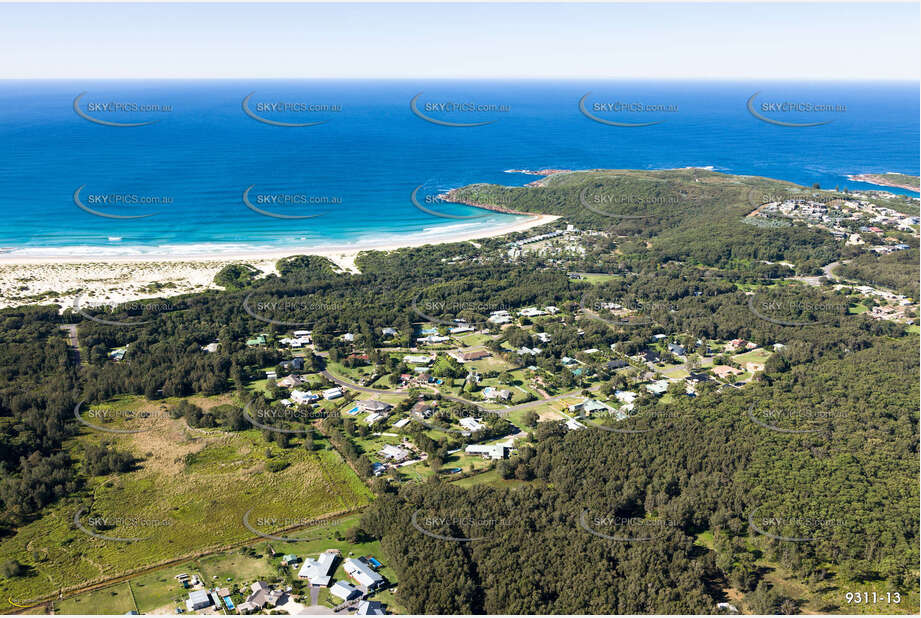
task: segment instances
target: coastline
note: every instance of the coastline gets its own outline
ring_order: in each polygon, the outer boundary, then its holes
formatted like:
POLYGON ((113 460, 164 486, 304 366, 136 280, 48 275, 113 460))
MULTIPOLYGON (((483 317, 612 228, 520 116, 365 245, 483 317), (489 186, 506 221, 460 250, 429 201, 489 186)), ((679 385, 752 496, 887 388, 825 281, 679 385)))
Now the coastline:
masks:
POLYGON ((855 182, 863 182, 880 186, 898 188, 915 192, 919 192, 919 187, 893 181, 887 177, 887 174, 857 174, 847 176, 848 179, 855 182))
POLYGON ((213 254, 184 254, 174 251, 159 254, 96 256, 28 255, 0 254, 0 309, 33 304, 58 304, 64 307, 71 306, 81 293, 95 301, 115 304, 151 298, 163 298, 221 288, 213 283, 214 276, 228 264, 248 263, 266 274, 274 273, 277 260, 296 255, 316 255, 328 258, 344 271, 356 273, 355 259, 361 251, 387 251, 428 245, 475 241, 528 230, 558 220, 558 216, 529 213, 509 212, 528 218, 489 229, 467 230, 384 241, 361 241, 340 245, 281 247, 213 254))

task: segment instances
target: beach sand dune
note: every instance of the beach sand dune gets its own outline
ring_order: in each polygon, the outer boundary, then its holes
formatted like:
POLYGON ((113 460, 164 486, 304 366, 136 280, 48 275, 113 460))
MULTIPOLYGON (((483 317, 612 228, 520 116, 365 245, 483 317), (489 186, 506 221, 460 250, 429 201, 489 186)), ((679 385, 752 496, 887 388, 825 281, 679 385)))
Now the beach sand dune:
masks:
POLYGON ((438 238, 438 243, 422 240, 364 245, 360 243, 336 247, 296 247, 262 252, 207 256, 195 255, 146 255, 142 257, 76 258, 57 256, 30 256, 0 255, 0 309, 31 304, 57 304, 69 308, 82 293, 85 299, 94 303, 116 304, 148 298, 161 298, 219 288, 213 281, 215 275, 227 264, 250 264, 266 274, 273 273, 278 260, 285 257, 308 254, 327 257, 345 272, 358 273, 354 260, 360 251, 369 250, 389 251, 404 247, 467 241, 522 231, 555 221, 559 217, 548 215, 534 215, 488 231, 448 233, 438 238))

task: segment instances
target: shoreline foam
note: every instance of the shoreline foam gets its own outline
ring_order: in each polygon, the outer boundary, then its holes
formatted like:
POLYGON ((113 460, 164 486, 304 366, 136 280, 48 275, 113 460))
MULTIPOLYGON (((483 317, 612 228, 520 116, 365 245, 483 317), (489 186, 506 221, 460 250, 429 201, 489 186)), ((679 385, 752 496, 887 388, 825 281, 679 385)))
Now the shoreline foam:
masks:
POLYGON ((328 258, 344 271, 356 273, 355 259, 361 251, 385 251, 429 245, 474 241, 523 231, 555 221, 559 216, 530 214, 525 219, 495 226, 491 229, 461 229, 445 233, 444 228, 434 228, 421 234, 393 239, 368 239, 340 245, 291 246, 258 248, 221 253, 199 254, 182 254, 178 245, 163 253, 100 256, 98 250, 95 255, 72 256, 62 255, 68 248, 54 248, 56 254, 47 255, 0 254, 0 308, 39 304, 57 304, 69 308, 81 293, 88 298, 114 304, 150 298, 163 298, 220 288, 213 283, 214 275, 227 265, 238 263, 250 264, 266 274, 274 272, 278 259, 297 255, 316 255, 328 258))

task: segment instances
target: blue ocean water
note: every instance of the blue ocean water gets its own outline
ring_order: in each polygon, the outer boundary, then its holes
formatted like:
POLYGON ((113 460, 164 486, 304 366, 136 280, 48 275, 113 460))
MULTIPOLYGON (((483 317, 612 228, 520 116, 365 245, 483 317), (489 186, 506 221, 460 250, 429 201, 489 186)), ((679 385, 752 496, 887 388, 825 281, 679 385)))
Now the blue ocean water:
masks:
POLYGON ((700 166, 731 173, 758 175, 824 187, 875 188, 846 178, 849 174, 889 172, 919 174, 919 101, 916 83, 786 83, 611 81, 248 81, 0 81, 0 245, 16 254, 97 255, 148 253, 237 252, 264 248, 338 246, 354 243, 396 242, 407 236, 439 239, 459 230, 489 228, 514 217, 430 199, 446 189, 477 182, 523 185, 536 177, 504 171, 514 168, 611 168, 654 169, 700 166), (783 126, 754 117, 746 105, 753 94, 752 108, 764 117, 788 123, 828 123, 809 127, 783 126), (321 123, 292 127, 262 122, 244 113, 242 100, 252 93, 247 108, 256 116, 277 123, 321 123), (456 217, 442 218, 415 207, 410 196, 419 185, 418 200, 424 207, 456 217), (585 110, 602 120, 650 126, 614 126, 588 118, 578 107, 583 96, 585 110), (127 127, 96 123, 74 112, 74 99, 80 112, 104 123, 154 123, 127 127), (110 215, 147 217, 117 220, 87 211, 110 215), (318 216, 285 220, 269 215, 318 216), (804 111, 806 104, 824 105, 819 111, 804 111), (485 124, 478 126, 446 126, 438 123, 485 124), (241 198, 249 187, 249 207, 241 198), (161 203, 139 203, 152 197, 161 203))

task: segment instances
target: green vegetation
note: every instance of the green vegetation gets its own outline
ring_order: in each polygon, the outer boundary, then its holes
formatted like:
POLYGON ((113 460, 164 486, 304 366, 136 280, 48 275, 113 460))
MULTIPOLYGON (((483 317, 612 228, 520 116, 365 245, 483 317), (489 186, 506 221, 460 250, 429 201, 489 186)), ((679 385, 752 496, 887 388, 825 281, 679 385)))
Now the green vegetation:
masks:
MULTIPOLYGON (((304 538, 283 549, 305 555, 331 548, 379 557, 399 593, 386 592, 394 607, 415 613, 707 613, 727 597, 746 611, 852 611, 840 597, 847 590, 901 591, 906 601, 897 611, 917 611, 918 328, 852 311, 870 302, 848 291, 786 279, 794 274, 819 278, 825 265, 846 259, 841 276, 907 288, 917 248, 878 258, 819 229, 798 224, 765 229, 742 223, 764 195, 809 195, 811 191, 788 183, 695 170, 654 172, 583 172, 552 176, 545 187, 468 186, 459 195, 564 217, 542 231, 578 227, 571 240, 586 250, 556 259, 529 252, 511 258, 507 238, 361 254, 353 275, 311 256, 283 260, 275 276, 238 268, 220 274, 228 290, 178 297, 134 327, 117 327, 64 309, 63 320, 77 325, 84 366, 70 364, 58 307, 24 307, 0 311, 0 554, 2 595, 19 599, 44 598, 173 560, 207 578, 240 581, 275 572, 275 560, 245 525, 304 538), (434 317, 440 333, 461 319, 478 328, 459 341, 491 352, 488 358, 461 364, 440 352, 428 371, 443 384, 417 376, 404 355, 457 348, 457 339, 435 348, 417 342, 434 317), (323 373, 391 389, 387 394, 348 391, 344 398, 283 408, 293 389, 277 386, 287 374, 301 374, 314 392, 332 385, 323 373), (607 403, 624 387, 638 392, 634 413, 620 422, 596 415, 584 429, 565 430, 565 407, 591 396, 607 403), (383 444, 400 444, 405 436, 427 460, 374 477, 371 466, 383 444), (760 362, 765 370, 719 382, 702 382, 688 398, 684 379, 694 368, 760 362), (737 338, 762 346, 734 356, 717 350, 692 368, 666 351, 668 341, 700 350, 737 338), (465 446, 508 438, 512 423, 527 433, 510 458, 494 463, 462 453, 465 446), (616 536, 612 517, 663 527, 650 541, 621 543, 585 530, 583 514, 595 530, 616 536), (396 408, 374 427, 347 413, 357 399, 380 399, 396 408), (438 404, 427 428, 417 420, 385 437, 422 397, 438 404), (280 343, 302 324, 314 346, 298 349, 305 368, 291 369, 292 351, 280 343), (484 538, 456 544, 418 532, 411 519, 422 509, 435 535, 484 538), (360 524, 301 527, 304 522, 359 512, 360 524), (580 196, 612 196, 602 210, 643 220, 607 216, 581 204, 580 196), (73 417, 77 405, 100 426, 140 433, 97 432, 73 417), (558 394, 562 397, 500 416, 489 411, 558 394), (664 374, 672 380, 661 398, 647 393, 644 385, 664 374), (487 385, 512 392, 510 403, 484 402, 487 385), (473 416, 487 426, 471 436, 459 432, 459 419, 473 416), (518 308, 557 306, 555 315, 521 317, 518 308), (832 522, 822 531, 801 530, 800 520, 832 522), (487 320, 500 308, 511 312, 504 327, 487 320), (127 346, 127 362, 112 362, 107 352, 127 346), (651 379, 641 354, 659 352, 651 379), (777 536, 816 538, 807 543, 776 540, 777 536), (614 359, 628 361, 627 368, 608 368, 614 359)), ((153 570, 114 587, 64 600, 68 610, 149 611, 170 606, 183 595, 167 574, 153 570)), ((108 319, 134 320, 145 310, 136 306, 106 313, 108 319)))

